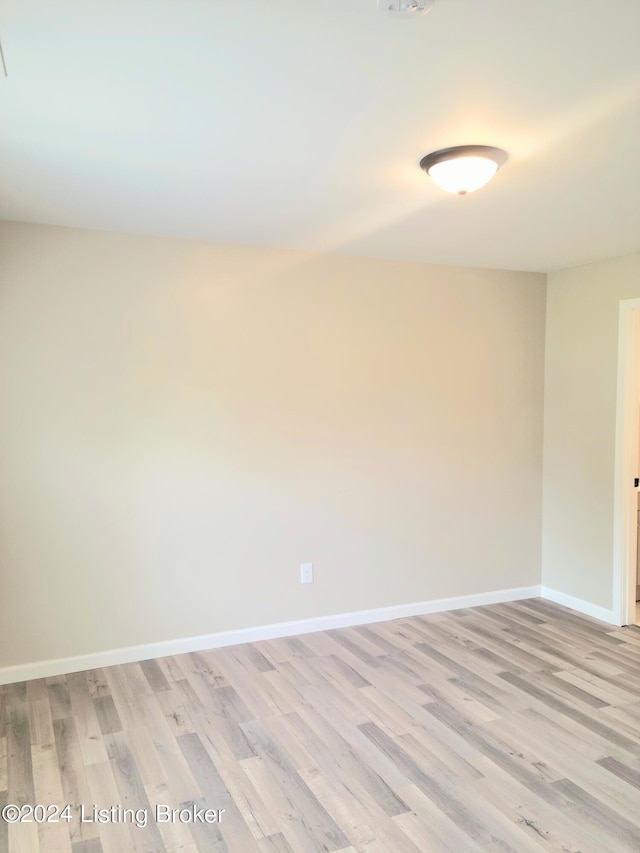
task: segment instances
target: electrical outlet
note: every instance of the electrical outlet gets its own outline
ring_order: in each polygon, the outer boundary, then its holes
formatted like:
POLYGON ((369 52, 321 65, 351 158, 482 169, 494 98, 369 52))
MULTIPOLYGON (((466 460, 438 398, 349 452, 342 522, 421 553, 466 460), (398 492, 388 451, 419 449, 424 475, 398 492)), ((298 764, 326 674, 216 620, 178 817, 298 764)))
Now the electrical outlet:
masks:
POLYGON ((313 563, 304 563, 300 565, 301 580, 301 584, 313 583, 313 563))

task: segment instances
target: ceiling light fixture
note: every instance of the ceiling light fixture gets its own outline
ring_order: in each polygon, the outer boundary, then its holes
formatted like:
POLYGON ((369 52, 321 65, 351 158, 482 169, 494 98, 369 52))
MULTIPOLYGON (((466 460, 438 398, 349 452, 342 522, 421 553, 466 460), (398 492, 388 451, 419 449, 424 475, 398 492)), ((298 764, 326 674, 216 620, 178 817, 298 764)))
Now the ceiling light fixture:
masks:
POLYGON ((489 146, 469 145, 442 149, 425 156, 420 162, 420 167, 431 177, 435 184, 446 192, 462 195, 475 191, 488 183, 501 165, 507 161, 507 154, 501 149, 489 146))

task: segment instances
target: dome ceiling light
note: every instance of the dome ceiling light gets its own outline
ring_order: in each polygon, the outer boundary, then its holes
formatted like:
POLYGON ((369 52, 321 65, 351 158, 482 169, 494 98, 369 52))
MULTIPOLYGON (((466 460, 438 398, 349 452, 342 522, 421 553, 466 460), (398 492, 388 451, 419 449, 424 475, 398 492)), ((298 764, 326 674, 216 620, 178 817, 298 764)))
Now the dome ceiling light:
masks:
POLYGON ((420 162, 420 166, 432 179, 437 186, 447 192, 462 195, 472 192, 486 185, 494 175, 500 166, 507 161, 507 153, 500 148, 478 145, 466 145, 438 150, 424 157, 420 162))

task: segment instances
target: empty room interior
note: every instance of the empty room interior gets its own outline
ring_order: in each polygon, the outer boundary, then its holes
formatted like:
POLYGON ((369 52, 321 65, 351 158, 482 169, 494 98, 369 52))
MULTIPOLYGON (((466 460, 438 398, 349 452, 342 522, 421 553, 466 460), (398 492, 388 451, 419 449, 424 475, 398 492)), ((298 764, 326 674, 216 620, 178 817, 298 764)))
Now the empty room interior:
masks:
POLYGON ((1 0, 0 13, 0 853, 441 853, 622 853, 640 851, 640 545, 640 4, 628 0, 515 3, 510 0, 244 0, 1 0))

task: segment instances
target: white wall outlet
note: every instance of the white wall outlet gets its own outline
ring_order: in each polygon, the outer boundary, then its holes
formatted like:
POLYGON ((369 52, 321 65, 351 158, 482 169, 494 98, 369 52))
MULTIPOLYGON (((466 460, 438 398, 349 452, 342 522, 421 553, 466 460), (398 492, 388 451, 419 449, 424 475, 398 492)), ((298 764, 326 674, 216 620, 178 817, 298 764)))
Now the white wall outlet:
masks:
POLYGON ((313 583, 313 563, 304 563, 300 565, 301 580, 301 584, 313 583))

